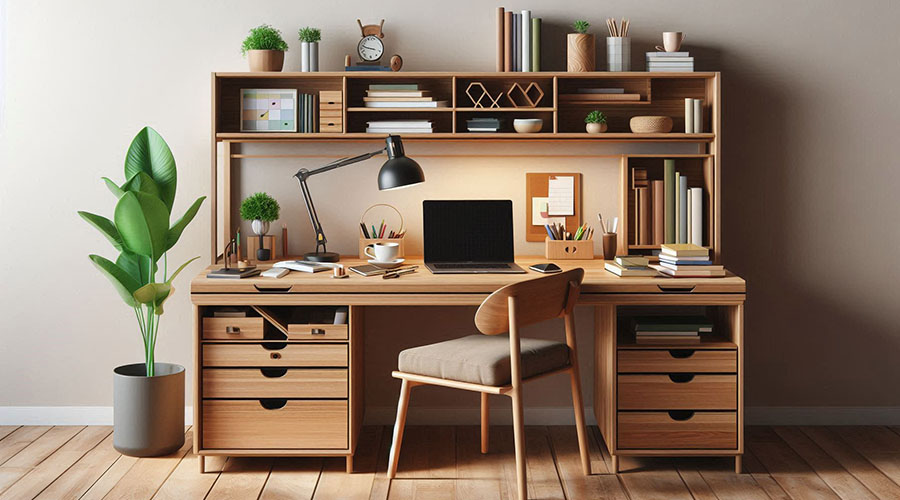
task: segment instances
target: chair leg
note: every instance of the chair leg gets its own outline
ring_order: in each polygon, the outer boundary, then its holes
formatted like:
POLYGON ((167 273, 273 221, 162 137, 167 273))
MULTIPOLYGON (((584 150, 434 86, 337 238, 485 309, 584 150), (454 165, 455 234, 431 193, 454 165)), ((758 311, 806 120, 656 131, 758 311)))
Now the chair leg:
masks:
POLYGON ((526 454, 524 432, 524 427, 523 404, 520 389, 516 389, 511 394, 514 431, 517 482, 518 494, 517 499, 522 500, 527 500, 526 454))
POLYGON ((402 381, 398 405, 398 409, 397 413, 389 459, 389 468, 388 475, 389 479, 393 479, 396 474, 400 449, 404 430, 411 387, 407 380, 403 379, 402 381))
POLYGON ((584 409, 581 392, 579 371, 574 364, 570 372, 572 396, 575 417, 577 437, 578 441, 583 470, 584 475, 592 475, 587 436, 587 432, 585 426, 584 409))
POLYGON ((489 451, 489 412, 488 393, 481 393, 481 453, 486 455, 489 451))

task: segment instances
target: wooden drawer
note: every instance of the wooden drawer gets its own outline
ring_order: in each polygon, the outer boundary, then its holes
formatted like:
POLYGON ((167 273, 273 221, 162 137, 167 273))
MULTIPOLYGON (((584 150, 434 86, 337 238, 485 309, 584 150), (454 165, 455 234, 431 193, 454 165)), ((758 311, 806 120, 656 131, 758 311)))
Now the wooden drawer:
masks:
POLYGON ((293 344, 281 342, 273 342, 262 344, 206 344, 202 346, 203 367, 346 367, 348 363, 347 344, 293 344))
POLYGON ((343 132, 342 122, 339 120, 336 122, 330 121, 332 122, 320 121, 320 132, 343 132))
POLYGON ((319 112, 320 121, 326 119, 330 121, 337 120, 341 120, 343 116, 342 110, 340 108, 331 110, 324 109, 319 112))
POLYGON ((289 340, 346 340, 348 337, 348 324, 288 324, 287 328, 289 340))
POLYGON ((208 317, 203 319, 203 339, 258 340, 264 339, 264 318, 258 317, 224 318, 208 317))
POLYGON ((343 98, 342 91, 319 91, 320 105, 324 106, 329 105, 342 104, 343 98))
POLYGON ((619 373, 661 373, 737 373, 737 353, 733 350, 670 349, 653 349, 643 350, 629 349, 627 350, 619 350, 617 356, 617 369, 619 373))
POLYGON ((735 410, 737 399, 737 382, 736 375, 711 375, 672 374, 668 375, 618 375, 618 409, 625 410, 735 410))
POLYGON ((618 423, 617 447, 621 449, 725 449, 729 450, 737 448, 737 425, 735 412, 708 412, 674 411, 672 412, 618 412, 618 423))
POLYGON ((348 402, 343 400, 214 400, 202 402, 202 447, 208 449, 343 449, 348 448, 348 402))
POLYGON ((202 397, 207 398, 342 398, 348 397, 348 376, 347 369, 305 369, 267 368, 263 369, 247 368, 209 368, 202 371, 202 397))

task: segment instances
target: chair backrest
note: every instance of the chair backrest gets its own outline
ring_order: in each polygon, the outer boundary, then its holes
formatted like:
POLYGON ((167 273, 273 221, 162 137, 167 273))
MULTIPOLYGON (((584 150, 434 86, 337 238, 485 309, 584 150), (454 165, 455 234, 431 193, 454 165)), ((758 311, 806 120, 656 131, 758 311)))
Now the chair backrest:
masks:
POLYGON ((584 269, 578 268, 564 272, 508 285, 494 292, 483 301, 475 315, 476 326, 482 334, 495 335, 509 331, 509 297, 516 297, 516 322, 519 327, 544 321, 570 313, 579 292, 584 273, 584 269))

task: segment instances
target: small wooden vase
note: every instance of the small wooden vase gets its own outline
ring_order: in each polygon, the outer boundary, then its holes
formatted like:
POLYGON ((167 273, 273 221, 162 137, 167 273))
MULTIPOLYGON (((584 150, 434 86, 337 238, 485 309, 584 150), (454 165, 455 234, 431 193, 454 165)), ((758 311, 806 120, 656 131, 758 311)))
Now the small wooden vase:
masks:
POLYGON ((590 72, 595 70, 595 37, 591 34, 570 33, 567 37, 567 72, 590 72))
POLYGON ((284 52, 275 50, 248 50, 248 59, 251 72, 278 72, 282 71, 284 62, 284 52))

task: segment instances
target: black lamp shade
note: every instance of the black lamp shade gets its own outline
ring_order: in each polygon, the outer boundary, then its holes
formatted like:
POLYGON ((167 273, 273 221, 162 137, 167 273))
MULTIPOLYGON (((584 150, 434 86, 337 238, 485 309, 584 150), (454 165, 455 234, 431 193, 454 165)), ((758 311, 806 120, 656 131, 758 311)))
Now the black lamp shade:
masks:
POLYGON ((386 148, 388 159, 381 168, 378 177, 378 184, 379 190, 388 190, 421 183, 425 181, 424 172, 417 162, 406 156, 403 147, 400 137, 392 135, 386 138, 386 148))

